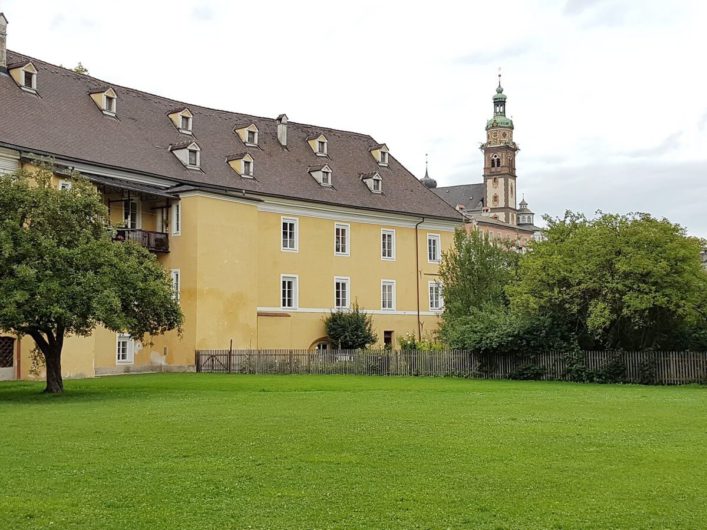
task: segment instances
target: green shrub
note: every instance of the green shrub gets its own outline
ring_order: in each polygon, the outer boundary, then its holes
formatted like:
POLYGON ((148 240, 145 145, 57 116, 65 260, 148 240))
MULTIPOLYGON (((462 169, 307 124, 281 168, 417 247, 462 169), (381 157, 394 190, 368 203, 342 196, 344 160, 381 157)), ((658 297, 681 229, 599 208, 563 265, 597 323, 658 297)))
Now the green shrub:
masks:
POLYGON ((325 328, 330 342, 340 349, 361 349, 377 341, 377 335, 372 331, 372 317, 361 311, 357 303, 354 302, 352 310, 338 310, 330 314, 325 320, 325 328))

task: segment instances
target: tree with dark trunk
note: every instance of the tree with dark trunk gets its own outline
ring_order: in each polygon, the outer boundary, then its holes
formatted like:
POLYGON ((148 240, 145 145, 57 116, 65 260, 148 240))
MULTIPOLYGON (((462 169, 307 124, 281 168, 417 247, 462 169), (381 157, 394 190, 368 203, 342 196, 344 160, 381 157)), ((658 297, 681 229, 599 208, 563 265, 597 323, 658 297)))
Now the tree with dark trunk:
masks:
POLYGON ((62 393, 61 358, 65 337, 70 335, 87 336, 99 325, 116 332, 127 332, 137 340, 180 327, 182 320, 180 308, 173 296, 169 277, 153 255, 135 243, 115 243, 111 240, 107 209, 93 185, 78 174, 71 175, 72 187, 62 191, 54 185, 54 171, 48 167, 32 171, 22 170, 13 174, 0 176, 0 330, 32 337, 46 365, 46 393, 62 393))

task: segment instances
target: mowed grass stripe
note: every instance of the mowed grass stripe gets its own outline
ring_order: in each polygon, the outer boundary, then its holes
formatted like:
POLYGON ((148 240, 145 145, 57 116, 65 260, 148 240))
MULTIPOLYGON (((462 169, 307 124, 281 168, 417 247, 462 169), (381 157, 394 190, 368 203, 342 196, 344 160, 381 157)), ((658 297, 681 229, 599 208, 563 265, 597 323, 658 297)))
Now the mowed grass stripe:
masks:
POLYGON ((60 397, 39 395, 40 383, 2 383, 0 391, 0 528, 372 528, 701 528, 707 519, 707 398, 705 387, 654 387, 444 379, 329 376, 247 376, 204 374, 155 374, 67 382, 67 394, 60 397))

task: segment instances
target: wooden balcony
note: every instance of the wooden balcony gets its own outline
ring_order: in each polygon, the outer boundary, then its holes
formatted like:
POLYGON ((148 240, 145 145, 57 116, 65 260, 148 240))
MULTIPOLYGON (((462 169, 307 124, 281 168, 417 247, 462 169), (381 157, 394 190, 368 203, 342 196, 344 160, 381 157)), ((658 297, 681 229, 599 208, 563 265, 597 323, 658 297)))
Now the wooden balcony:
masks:
POLYGON ((117 228, 113 240, 116 241, 134 241, 150 251, 157 253, 169 253, 169 239, 167 233, 137 229, 117 228))

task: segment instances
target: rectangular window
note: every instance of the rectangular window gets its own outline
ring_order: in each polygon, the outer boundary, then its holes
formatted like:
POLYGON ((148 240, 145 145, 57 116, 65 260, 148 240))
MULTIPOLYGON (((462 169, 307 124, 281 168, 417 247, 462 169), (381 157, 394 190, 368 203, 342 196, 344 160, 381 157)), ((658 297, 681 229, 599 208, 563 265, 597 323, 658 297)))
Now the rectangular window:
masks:
POLYGON ((192 119, 187 116, 181 116, 181 129, 187 131, 191 131, 191 120, 192 119))
POLYGON ((378 192, 382 191, 381 190, 381 180, 376 178, 377 179, 373 179, 373 191, 378 192))
POLYGON ((115 113, 115 98, 111 96, 105 96, 105 106, 104 110, 108 112, 115 113))
POLYGON ((334 285, 335 289, 335 308, 341 309, 349 308, 350 292, 350 279, 346 277, 335 277, 334 285))
POLYGON ((247 132, 247 143, 252 144, 256 144, 256 135, 255 131, 250 130, 248 131, 247 132))
POLYGON ((198 152, 195 150, 192 149, 188 150, 188 165, 197 167, 199 164, 198 156, 198 152))
POLYGON ((392 349, 393 347, 393 336, 394 332, 391 330, 387 330, 385 331, 384 332, 384 347, 387 349, 392 349))
POLYGON ((281 308, 286 309, 296 309, 298 305, 298 277, 294 275, 281 275, 281 308))
POLYGON ((178 302, 180 301, 181 281, 180 269, 171 269, 172 292, 174 300, 178 302))
POLYGON ((388 153, 383 151, 382 150, 380 155, 381 159, 381 164, 383 165, 387 165, 388 163, 388 153))
POLYGON ((322 184, 325 185, 330 185, 331 181, 330 179, 330 175, 331 173, 327 171, 323 171, 322 174, 322 184))
POLYGON ((297 231, 298 223, 298 219, 294 218, 282 218, 281 223, 281 250, 286 251, 298 251, 298 235, 297 231))
POLYGON ((323 154, 327 153, 326 152, 326 143, 327 142, 319 140, 321 141, 318 141, 318 153, 323 154))
POLYGON ((63 191, 66 191, 71 189, 72 185, 71 181, 65 180, 60 180, 59 183, 59 189, 63 191))
POLYGON ((124 216, 124 226, 129 229, 136 229, 140 228, 139 205, 137 201, 131 199, 127 199, 123 202, 124 216))
POLYGON ((116 353, 116 363, 121 364, 133 364, 134 360, 135 344, 134 340, 127 334, 117 334, 116 353))
POLYGON ((385 229, 381 231, 381 258, 385 260, 395 260, 395 230, 385 229))
POLYGON ((444 306, 443 297, 442 287, 441 282, 433 281, 429 283, 429 307, 430 311, 435 311, 442 310, 444 306))
POLYGON ((251 161, 245 160, 243 161, 244 169, 244 175, 252 176, 253 172, 253 166, 251 161))
POLYGON ((391 280, 383 280, 381 283, 381 310, 395 310, 395 281, 391 280))
POLYGON ((349 225, 347 224, 335 223, 335 255, 349 256, 349 225))
POLYGON ((28 88, 34 88, 34 74, 30 72, 26 71, 24 71, 24 86, 28 88))
POLYGON ((176 203, 172 205, 172 235, 180 235, 181 231, 181 203, 176 203))
POLYGON ((436 234, 428 234, 427 238, 428 258, 428 262, 436 263, 440 262, 441 258, 440 240, 440 236, 436 234))

